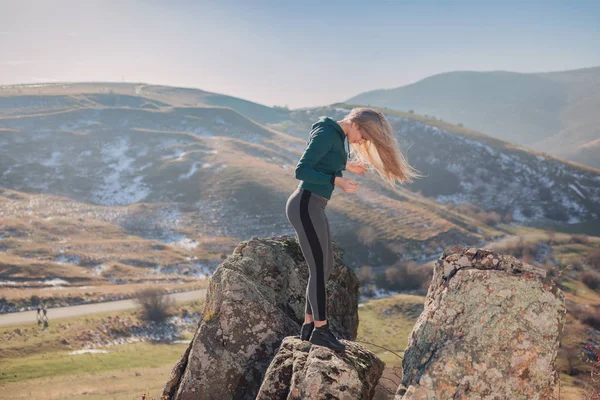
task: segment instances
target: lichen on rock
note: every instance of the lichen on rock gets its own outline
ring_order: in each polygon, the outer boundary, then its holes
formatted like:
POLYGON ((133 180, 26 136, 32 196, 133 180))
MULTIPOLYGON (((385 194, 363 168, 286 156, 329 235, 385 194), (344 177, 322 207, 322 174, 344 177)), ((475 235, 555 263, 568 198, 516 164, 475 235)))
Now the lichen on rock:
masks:
POLYGON ((283 341, 277 354, 271 363, 255 400, 303 400, 342 399, 369 400, 373 398, 377 383, 383 372, 385 363, 379 359, 371 352, 355 342, 342 340, 346 345, 345 353, 337 353, 326 347, 313 345, 296 337, 286 337, 283 341))
MULTIPOLYGON (((295 237, 287 235, 268 238, 253 238, 241 242, 214 272, 208 289, 202 318, 189 348, 174 368, 162 394, 170 399, 254 399, 261 385, 265 372, 285 336, 298 335, 304 318, 305 294, 308 277, 308 267, 295 237)), ((356 338, 358 327, 358 280, 353 272, 341 262, 341 250, 334 241, 335 264, 327 285, 327 301, 328 321, 332 330, 338 337, 352 340, 356 338)))
POLYGON ((499 255, 488 249, 455 247, 446 248, 435 264, 433 276, 425 301, 425 307, 409 336, 408 345, 404 353, 402 382, 395 396, 396 400, 455 398, 478 399, 541 399, 554 387, 556 370, 554 365, 565 320, 566 309, 562 292, 552 283, 547 281, 545 271, 525 263, 511 256, 499 255))

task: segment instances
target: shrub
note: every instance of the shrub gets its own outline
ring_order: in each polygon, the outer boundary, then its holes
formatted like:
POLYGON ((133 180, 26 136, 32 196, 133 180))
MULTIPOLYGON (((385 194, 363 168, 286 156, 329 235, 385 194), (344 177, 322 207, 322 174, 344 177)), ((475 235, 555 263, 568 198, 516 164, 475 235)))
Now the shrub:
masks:
POLYGON ((527 262, 530 262, 534 257, 537 252, 537 244, 523 240, 523 237, 519 237, 518 242, 514 243, 510 243, 505 246, 502 251, 527 262))
POLYGON ((582 321, 584 323, 592 327, 597 330, 600 329, 600 317, 599 312, 596 311, 592 312, 588 312, 584 317, 582 321))
POLYGON ((372 297, 375 295, 377 288, 375 284, 371 283, 369 283, 365 284, 367 285, 361 286, 361 294, 367 297, 372 297))
POLYGON ((369 226, 364 226, 360 228, 359 229, 357 233, 358 237, 361 242, 362 243, 366 245, 370 245, 374 243, 376 241, 377 237, 377 233, 373 227, 369 226))
POLYGON ((595 329, 600 329, 600 314, 597 308, 593 308, 590 310, 580 307, 572 314, 583 323, 595 329))
POLYGON ((584 346, 584 351, 580 352, 578 356, 579 360, 586 364, 591 364, 591 369, 589 372, 590 379, 583 379, 584 387, 583 400, 597 400, 600 396, 600 380, 597 378, 600 377, 600 354, 596 349, 594 344, 589 343, 584 346))
POLYGON ((575 260, 571 262, 574 271, 581 272, 585 270, 584 265, 580 259, 575 259, 575 260))
MULTIPOLYGON (((478 220, 488 225, 494 226, 501 222, 510 222, 510 220, 506 221, 498 212, 494 211, 488 212, 476 205, 468 203, 463 203, 455 206, 454 208, 460 213, 468 216, 478 220)), ((484 188, 482 186, 479 191, 483 192, 484 188)))
POLYGON ((40 304, 40 298, 36 295, 31 295, 30 300, 30 302, 32 306, 36 306, 40 304))
POLYGON ((164 294, 161 289, 154 287, 148 287, 137 292, 135 298, 136 303, 140 305, 142 309, 141 318, 146 321, 161 322, 165 321, 171 314, 175 301, 170 297, 164 294))
POLYGON ((557 235, 556 231, 549 229, 547 233, 548 235, 548 244, 552 245, 555 244, 560 244, 558 240, 557 239, 557 235))
POLYGON ((594 249, 589 251, 587 256, 586 259, 587 263, 594 269, 596 270, 600 270, 600 249, 594 249))
POLYGON ((405 262, 400 262, 393 266, 386 269, 384 275, 380 275, 375 278, 378 287, 396 291, 407 290, 422 290, 426 288, 426 284, 429 280, 432 273, 432 265, 419 266, 414 261, 407 261, 405 262))
POLYGON ((546 271, 546 278, 549 279, 553 278, 557 276, 558 276, 558 270, 555 266, 555 265, 550 262, 547 262, 542 265, 542 266, 546 271))
POLYGON ((589 272, 583 272, 581 275, 581 279, 584 284, 589 288, 596 291, 600 288, 600 274, 599 274, 595 272, 587 271, 589 272))
POLYGON ((589 241, 587 236, 581 234, 571 235, 571 243, 582 244, 587 244, 589 241))
POLYGON ((496 225, 501 222, 501 215, 494 211, 491 212, 483 213, 482 218, 483 222, 488 225, 492 226, 496 225))
POLYGON ((564 362, 565 364, 563 368, 561 368, 564 372, 570 376, 575 376, 582 372, 583 363, 580 361, 578 356, 579 352, 577 348, 571 347, 565 347, 560 349, 559 350, 560 357, 564 362))
POLYGON ((363 286, 373 281, 375 277, 374 273, 372 271, 372 266, 368 266, 364 265, 360 269, 356 274, 361 286, 363 286))

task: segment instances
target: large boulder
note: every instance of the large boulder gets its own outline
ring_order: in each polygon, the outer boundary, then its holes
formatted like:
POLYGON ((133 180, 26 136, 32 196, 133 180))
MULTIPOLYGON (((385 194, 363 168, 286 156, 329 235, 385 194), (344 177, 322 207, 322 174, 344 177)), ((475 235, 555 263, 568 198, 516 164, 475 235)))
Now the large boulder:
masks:
POLYGON ((342 340, 346 345, 345 353, 337 353, 326 347, 314 345, 295 337, 286 337, 268 369, 256 400, 283 400, 290 399, 307 400, 338 399, 369 400, 373 398, 378 381, 382 374, 385 364, 371 352, 355 342, 342 340))
MULTIPOLYGON (((308 267, 295 236, 283 235, 270 238, 252 238, 239 244, 228 258, 217 268, 211 279, 201 320, 191 344, 173 370, 163 392, 169 399, 255 399, 269 364, 286 336, 299 335, 300 327, 304 319, 305 293, 308 280, 308 267)), ((343 252, 334 241, 335 265, 327 284, 327 303, 328 321, 333 332, 341 338, 355 340, 358 328, 358 316, 359 282, 354 273, 341 262, 343 252)))
POLYGON ((403 361, 403 380, 395 396, 395 400, 453 398, 478 399, 541 399, 553 390, 555 379, 555 362, 564 325, 566 309, 562 292, 551 282, 547 280, 545 271, 527 264, 511 256, 500 256, 489 250, 456 246, 445 249, 435 266, 432 281, 427 294, 424 309, 410 334, 403 361))

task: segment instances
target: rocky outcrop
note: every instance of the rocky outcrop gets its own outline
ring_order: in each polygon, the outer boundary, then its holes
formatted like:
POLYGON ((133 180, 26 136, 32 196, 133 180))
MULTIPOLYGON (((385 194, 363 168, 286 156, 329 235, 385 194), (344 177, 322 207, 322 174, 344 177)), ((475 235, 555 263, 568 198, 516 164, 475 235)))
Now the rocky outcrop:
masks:
POLYGON ((555 380, 554 365, 565 320, 564 297, 554 284, 547 280, 545 271, 527 264, 511 256, 500 256, 489 250, 456 246, 445 249, 435 266, 433 278, 426 297, 425 306, 412 331, 404 354, 402 383, 395 396, 395 400, 454 398, 477 399, 542 399, 553 388, 555 380))
MULTIPOLYGON (((270 238, 255 238, 241 242, 232 253, 216 270, 211 279, 201 320, 191 344, 173 370, 164 390, 164 395, 171 399, 255 399, 269 365, 285 337, 298 335, 304 318, 305 294, 308 277, 308 267, 295 236, 284 235, 270 238)), ((358 281, 354 273, 341 262, 342 251, 334 241, 335 265, 327 284, 328 320, 332 330, 339 338, 355 340, 358 328, 358 281)))
POLYGON ((372 399, 374 394, 377 383, 382 374, 385 364, 372 353, 357 343, 342 340, 346 345, 345 353, 337 353, 325 347, 315 345, 295 337, 286 337, 268 369, 256 400, 288 400, 296 399, 300 400, 343 399, 372 399))

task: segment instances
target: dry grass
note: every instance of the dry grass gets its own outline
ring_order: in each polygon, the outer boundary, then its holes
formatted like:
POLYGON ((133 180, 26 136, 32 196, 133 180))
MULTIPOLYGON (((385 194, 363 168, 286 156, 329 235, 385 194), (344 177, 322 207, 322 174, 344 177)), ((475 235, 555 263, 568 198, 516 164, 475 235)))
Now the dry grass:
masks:
POLYGON ((140 366, 132 369, 87 373, 72 375, 32 379, 22 382, 6 384, 0 384, 0 390, 7 399, 22 400, 39 399, 58 400, 140 400, 143 393, 147 394, 148 399, 152 396, 158 399, 173 366, 185 350, 185 345, 161 345, 165 346, 172 346, 172 359, 159 366, 148 367, 140 366))
MULTIPOLYGON (((103 296, 107 298, 115 296, 123 296, 128 298, 132 297, 135 292, 150 282, 145 282, 139 284, 133 283, 120 285, 114 284, 103 284, 96 286, 82 286, 19 288, 3 288, 0 292, 1 296, 5 297, 9 301, 13 301, 21 299, 26 299, 32 296, 37 296, 41 298, 58 297, 71 297, 84 295, 95 298, 103 296)), ((208 287, 209 279, 196 279, 189 282, 152 282, 152 285, 169 292, 178 291, 189 291, 208 287)))
POLYGON ((127 229, 139 229, 143 232, 155 227, 149 221, 159 204, 136 204, 126 207, 105 207, 82 203, 57 196, 27 194, 0 188, 0 208, 7 211, 1 219, 3 236, 0 240, 0 279, 40 279, 44 273, 63 279, 106 280, 104 276, 96 274, 93 268, 102 265, 118 266, 110 277, 116 279, 127 279, 147 274, 148 269, 159 265, 165 267, 190 264, 189 259, 213 261, 220 259, 221 253, 214 250, 222 247, 223 238, 198 236, 197 233, 202 231, 194 226, 183 226, 178 232, 198 241, 198 247, 187 249, 134 235, 127 229))

